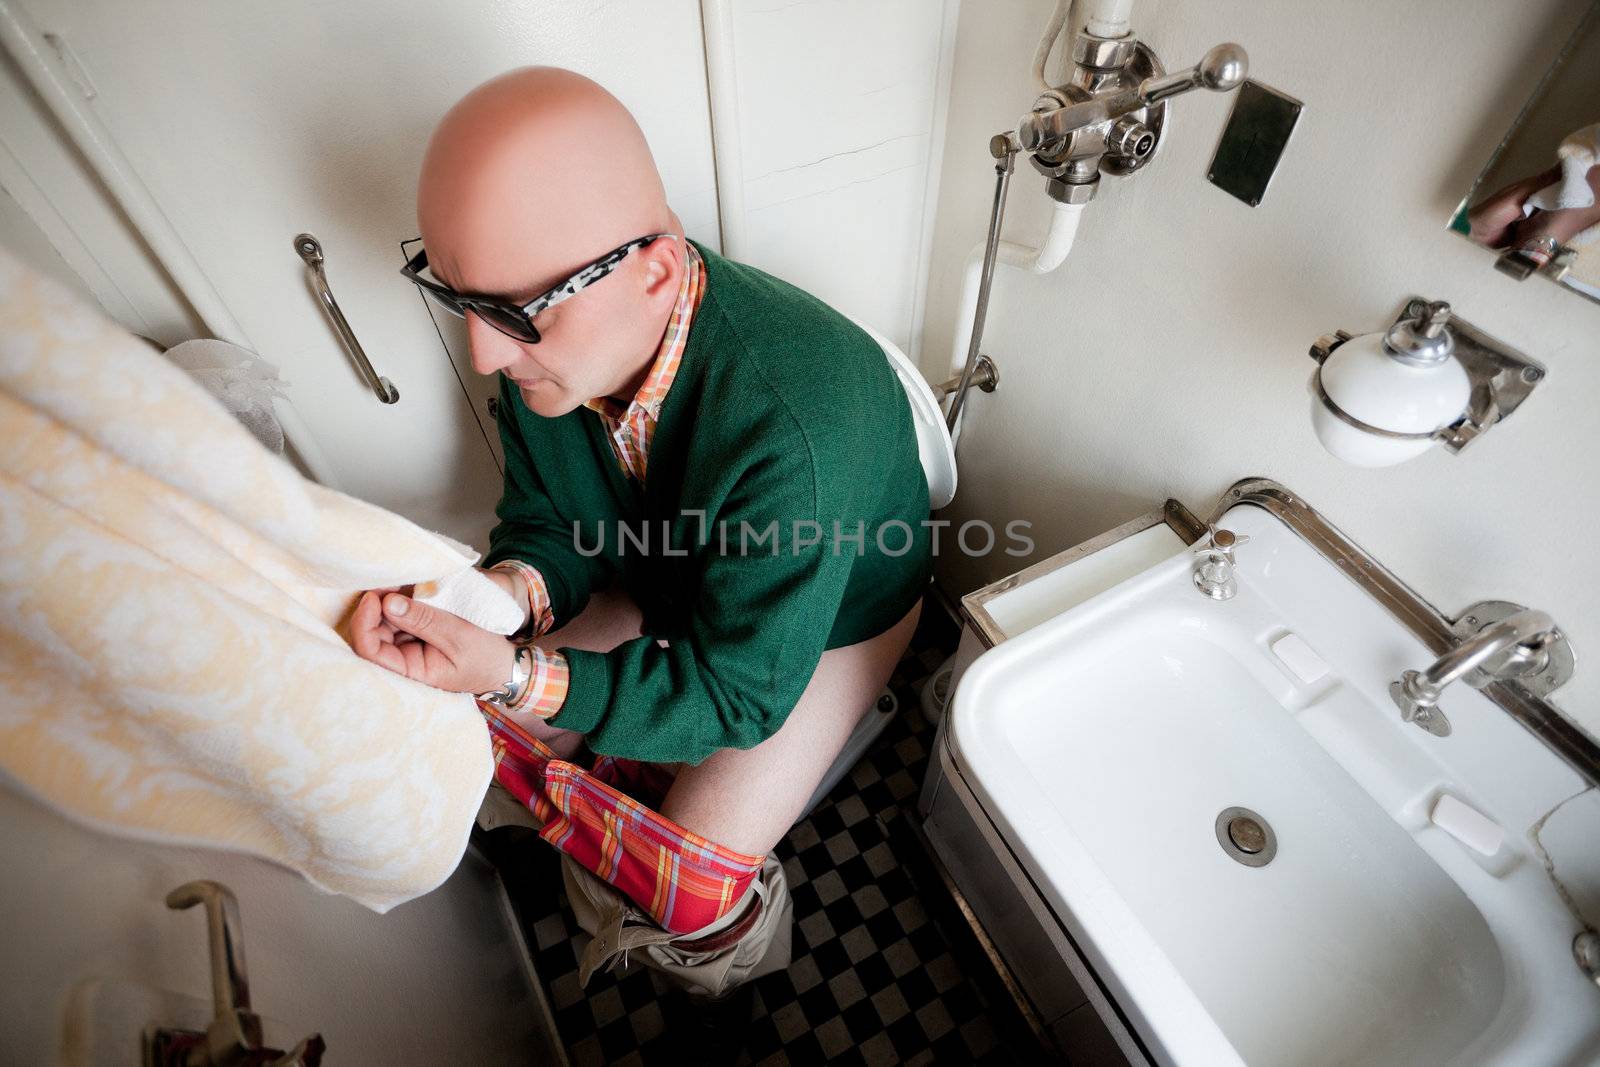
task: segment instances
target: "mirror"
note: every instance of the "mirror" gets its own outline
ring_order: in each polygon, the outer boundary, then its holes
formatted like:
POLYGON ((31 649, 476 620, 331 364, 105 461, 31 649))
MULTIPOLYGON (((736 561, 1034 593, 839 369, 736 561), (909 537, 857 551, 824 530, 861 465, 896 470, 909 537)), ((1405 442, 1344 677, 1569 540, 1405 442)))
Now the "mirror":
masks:
POLYGON ((1494 268, 1520 280, 1538 274, 1593 300, 1600 301, 1600 0, 1590 6, 1558 57, 1462 199, 1450 227, 1495 253, 1494 268))

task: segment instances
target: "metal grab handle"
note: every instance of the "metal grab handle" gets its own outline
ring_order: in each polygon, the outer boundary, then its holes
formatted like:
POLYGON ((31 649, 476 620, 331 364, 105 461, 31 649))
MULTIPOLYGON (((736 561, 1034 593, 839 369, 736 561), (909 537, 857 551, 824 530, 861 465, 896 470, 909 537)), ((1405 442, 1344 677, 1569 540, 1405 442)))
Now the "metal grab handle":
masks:
POLYGON ((294 238, 294 246, 297 253, 311 271, 315 282, 317 293, 328 315, 348 352, 355 360, 364 377, 380 401, 386 404, 396 403, 399 398, 398 391, 389 379, 378 374, 371 363, 332 294, 324 269, 324 253, 319 240, 313 234, 301 233, 294 238))

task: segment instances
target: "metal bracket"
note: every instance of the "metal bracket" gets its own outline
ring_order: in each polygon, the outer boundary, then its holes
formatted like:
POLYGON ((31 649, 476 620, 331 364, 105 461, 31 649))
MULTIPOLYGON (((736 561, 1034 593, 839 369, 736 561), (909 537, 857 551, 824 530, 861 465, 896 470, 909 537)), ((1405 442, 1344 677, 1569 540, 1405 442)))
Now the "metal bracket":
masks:
MULTIPOLYGON (((997 367, 988 355, 980 355, 969 386, 975 387, 986 393, 993 393, 999 384, 999 375, 997 367)), ((957 374, 943 382, 930 387, 937 402, 941 402, 959 388, 962 375, 957 374)))
MULTIPOLYGON (((1454 354, 1469 376, 1472 386, 1467 412, 1455 422, 1429 435, 1454 454, 1515 411, 1547 373, 1542 365, 1457 316, 1452 316, 1447 327, 1455 339, 1454 354)), ((1309 354, 1319 365, 1354 335, 1342 329, 1321 337, 1311 346, 1309 354)), ((1396 317, 1395 324, 1424 314, 1430 301, 1420 297, 1411 297, 1396 317)), ((1375 435, 1405 437, 1359 423, 1324 398, 1324 402, 1335 416, 1375 435)), ((1314 377, 1314 388, 1321 390, 1320 370, 1314 377)))

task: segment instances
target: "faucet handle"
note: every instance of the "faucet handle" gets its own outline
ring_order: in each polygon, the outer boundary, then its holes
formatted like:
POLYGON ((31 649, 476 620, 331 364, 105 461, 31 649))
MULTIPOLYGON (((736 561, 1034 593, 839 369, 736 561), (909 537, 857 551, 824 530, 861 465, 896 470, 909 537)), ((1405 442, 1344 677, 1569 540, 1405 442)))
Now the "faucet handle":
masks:
POLYGON ((1217 45, 1207 51, 1194 67, 1160 77, 1146 79, 1139 87, 1139 96, 1143 105, 1148 106, 1197 88, 1221 92, 1231 91, 1243 83, 1248 73, 1248 57, 1244 48, 1236 43, 1229 42, 1217 45))
POLYGON ((1234 549, 1251 541, 1251 536, 1238 534, 1226 528, 1220 528, 1213 523, 1207 525, 1206 543, 1196 550, 1202 552, 1214 551, 1223 554, 1231 563, 1234 549))

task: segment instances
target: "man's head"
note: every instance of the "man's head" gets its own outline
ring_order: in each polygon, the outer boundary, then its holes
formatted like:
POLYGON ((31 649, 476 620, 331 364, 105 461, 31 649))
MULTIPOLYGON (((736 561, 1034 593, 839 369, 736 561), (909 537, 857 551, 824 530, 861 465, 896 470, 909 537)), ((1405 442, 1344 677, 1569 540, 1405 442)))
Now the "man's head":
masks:
POLYGON ((650 233, 674 234, 631 253, 610 275, 533 319, 542 341, 527 345, 500 331, 473 312, 466 316, 473 365, 481 374, 503 372, 517 382, 524 402, 539 415, 557 416, 598 395, 629 400, 647 370, 677 296, 684 267, 681 225, 666 203, 663 186, 643 134, 624 106, 595 82, 560 68, 536 67, 509 72, 476 88, 446 114, 433 135, 424 158, 418 193, 419 224, 433 275, 457 292, 496 296, 521 305, 619 245, 650 233))

